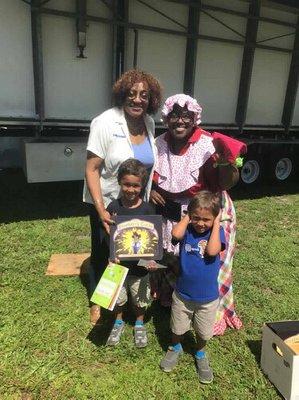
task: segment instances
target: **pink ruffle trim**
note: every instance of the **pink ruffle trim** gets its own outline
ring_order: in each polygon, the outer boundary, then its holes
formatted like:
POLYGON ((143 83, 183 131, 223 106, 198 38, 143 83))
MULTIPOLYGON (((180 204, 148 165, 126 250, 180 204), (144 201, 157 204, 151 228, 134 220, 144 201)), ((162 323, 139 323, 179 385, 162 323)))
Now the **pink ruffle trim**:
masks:
POLYGON ((194 113, 195 120, 193 121, 198 125, 199 125, 201 121, 201 116, 202 108, 197 102, 197 100, 188 95, 182 94, 177 94, 167 98, 165 102, 161 112, 164 123, 166 122, 167 116, 173 109, 174 105, 177 104, 181 107, 182 107, 186 106, 188 110, 194 113))
POLYGON ((239 330, 243 325, 240 319, 235 315, 231 317, 225 316, 219 321, 216 322, 214 326, 213 333, 214 336, 219 336, 223 335, 225 331, 228 327, 239 330))

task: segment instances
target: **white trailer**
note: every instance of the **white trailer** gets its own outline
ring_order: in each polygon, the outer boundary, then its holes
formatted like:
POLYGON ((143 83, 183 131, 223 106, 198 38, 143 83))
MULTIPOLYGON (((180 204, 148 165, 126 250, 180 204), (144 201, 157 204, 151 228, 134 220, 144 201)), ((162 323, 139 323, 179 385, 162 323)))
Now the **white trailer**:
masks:
MULTIPOLYGON (((195 96, 203 106, 203 127, 212 131, 217 130, 239 138, 248 143, 248 153, 241 174, 244 183, 251 184, 265 177, 271 177, 282 182, 294 175, 298 158, 299 104, 298 88, 299 74, 299 5, 297 0, 226 0, 94 0, 0 0, 0 168, 24 167, 28 182, 38 182, 83 179, 86 141, 90 119, 111 106, 111 84, 122 72, 133 67, 141 68, 154 74, 163 84, 165 97, 182 91, 195 96)), ((157 114, 157 132, 163 129, 157 114)))

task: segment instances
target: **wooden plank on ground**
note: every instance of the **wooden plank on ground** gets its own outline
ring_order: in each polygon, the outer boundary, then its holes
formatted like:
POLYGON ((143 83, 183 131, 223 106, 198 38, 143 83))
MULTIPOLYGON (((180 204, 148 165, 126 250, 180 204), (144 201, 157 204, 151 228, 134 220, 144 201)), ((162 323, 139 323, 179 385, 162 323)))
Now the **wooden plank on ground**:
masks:
POLYGON ((85 253, 77 254, 73 253, 71 254, 53 254, 51 257, 45 273, 46 275, 59 276, 73 276, 80 275, 81 272, 85 272, 87 265, 89 261, 90 253, 85 253))

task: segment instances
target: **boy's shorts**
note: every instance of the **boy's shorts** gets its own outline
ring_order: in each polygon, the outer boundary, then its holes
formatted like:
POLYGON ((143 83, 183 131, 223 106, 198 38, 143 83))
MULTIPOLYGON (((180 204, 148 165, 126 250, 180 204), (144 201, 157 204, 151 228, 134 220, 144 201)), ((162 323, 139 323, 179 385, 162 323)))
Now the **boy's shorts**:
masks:
POLYGON ((119 306, 123 306, 128 300, 128 293, 130 293, 132 302, 135 306, 143 308, 148 306, 151 302, 150 288, 149 279, 149 274, 142 277, 131 275, 127 276, 116 303, 119 306))
POLYGON ((213 329, 219 304, 219 299, 206 303, 200 303, 183 299, 175 290, 172 297, 171 318, 171 329, 174 334, 181 335, 190 330, 192 321, 194 330, 199 337, 204 340, 209 340, 213 335, 213 329))

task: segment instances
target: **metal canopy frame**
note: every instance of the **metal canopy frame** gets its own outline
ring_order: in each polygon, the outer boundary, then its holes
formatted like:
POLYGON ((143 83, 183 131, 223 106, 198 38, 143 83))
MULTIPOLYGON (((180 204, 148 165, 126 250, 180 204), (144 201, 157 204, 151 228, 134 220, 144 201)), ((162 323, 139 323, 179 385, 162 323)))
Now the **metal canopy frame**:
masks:
MULTIPOLYGON (((242 65, 240 79, 238 96, 235 120, 240 129, 240 133, 242 133, 246 118, 249 97, 250 85, 254 59, 255 48, 249 44, 257 42, 256 41, 258 29, 258 19, 257 18, 253 19, 247 19, 246 36, 245 43, 243 53, 242 65)), ((260 0, 252 0, 249 8, 249 12, 250 16, 258 17, 260 13, 260 0)))
POLYGON ((292 122, 294 111, 296 98, 298 89, 299 77, 299 16, 297 22, 297 26, 292 56, 290 67, 289 74, 285 99, 283 110, 282 118, 281 122, 285 128, 286 133, 290 133, 289 132, 292 122))
MULTIPOLYGON (((237 106, 236 111, 236 126, 241 130, 248 127, 245 123, 254 54, 256 48, 281 52, 292 54, 292 58, 285 98, 281 127, 290 130, 294 128, 291 124, 293 115, 299 78, 298 65, 298 51, 299 43, 298 24, 278 20, 274 18, 261 17, 257 11, 262 1, 258 0, 249 0, 249 13, 243 12, 221 7, 204 4, 201 0, 163 0, 168 2, 189 5, 188 27, 186 27, 144 0, 135 0, 142 4, 185 30, 170 29, 129 22, 129 0, 113 0, 112 8, 106 0, 99 0, 113 12, 113 18, 105 18, 86 14, 86 0, 76 0, 77 7, 76 12, 72 12, 43 7, 51 0, 20 0, 31 6, 32 39, 35 100, 35 107, 41 130, 43 125, 51 120, 45 118, 42 41, 41 26, 41 14, 55 15, 75 19, 77 24, 77 32, 83 32, 88 21, 109 24, 113 29, 113 70, 110 80, 115 81, 126 69, 127 34, 130 28, 134 31, 134 48, 133 63, 134 67, 138 67, 138 34, 139 30, 158 32, 186 37, 186 50, 184 80, 184 91, 190 94, 194 92, 195 69, 196 65, 197 45, 199 39, 233 44, 244 48, 237 106), (204 13, 209 17, 236 34, 240 39, 229 39, 199 34, 199 27, 200 13, 204 13), (269 38, 259 42, 256 41, 257 31, 259 21, 267 22, 278 25, 295 28, 294 32, 269 38), (246 35, 241 34, 213 14, 213 12, 219 12, 239 16, 247 19, 246 35), (261 44, 288 35, 295 35, 294 49, 290 49, 261 44)), ((274 0, 274 2, 296 8, 299 15, 299 5, 297 0, 282 1, 274 0)))
POLYGON ((189 5, 188 24, 188 33, 195 36, 193 37, 188 37, 186 43, 185 67, 184 70, 184 93, 191 95, 193 95, 194 91, 195 73, 196 69, 197 49, 198 40, 196 36, 198 35, 199 28, 200 14, 200 8, 195 8, 191 5, 189 5))
POLYGON ((299 0, 270 0, 274 3, 275 3, 285 6, 293 7, 298 9, 299 8, 298 1, 299 0))
POLYGON ((76 10, 79 15, 76 19, 77 44, 77 46, 79 49, 79 53, 78 58, 86 58, 84 55, 84 50, 86 46, 86 37, 87 25, 86 16, 87 4, 87 0, 76 0, 76 10))
MULTIPOLYGON (((226 39, 213 36, 185 32, 172 29, 163 28, 152 26, 123 21, 119 19, 112 19, 88 15, 85 16, 87 21, 99 22, 124 27, 128 29, 137 29, 158 32, 171 34, 181 36, 188 38, 202 39, 207 40, 214 41, 223 42, 240 45, 244 45, 245 41, 230 39, 226 39)), ((51 15, 54 15, 72 18, 77 18, 79 14, 72 12, 53 9, 49 8, 42 7, 38 9, 38 12, 51 15)), ((291 53, 293 50, 274 46, 261 45, 254 43, 249 44, 257 48, 272 50, 282 52, 291 53)), ((293 24, 290 26, 294 26, 293 24)))
POLYGON ((39 0, 32 0, 31 5, 31 18, 32 40, 33 64, 34 85, 35 99, 35 111, 39 118, 39 128, 37 131, 37 135, 42 131, 43 127, 43 122, 45 118, 44 86, 43 67, 42 39, 42 34, 41 15, 38 11, 37 5, 39 4, 39 0))
POLYGON ((113 59, 113 65, 112 82, 116 81, 123 73, 126 69, 126 60, 127 36, 128 28, 129 6, 129 0, 114 0, 113 11, 114 9, 113 26, 113 47, 115 51, 113 59))

